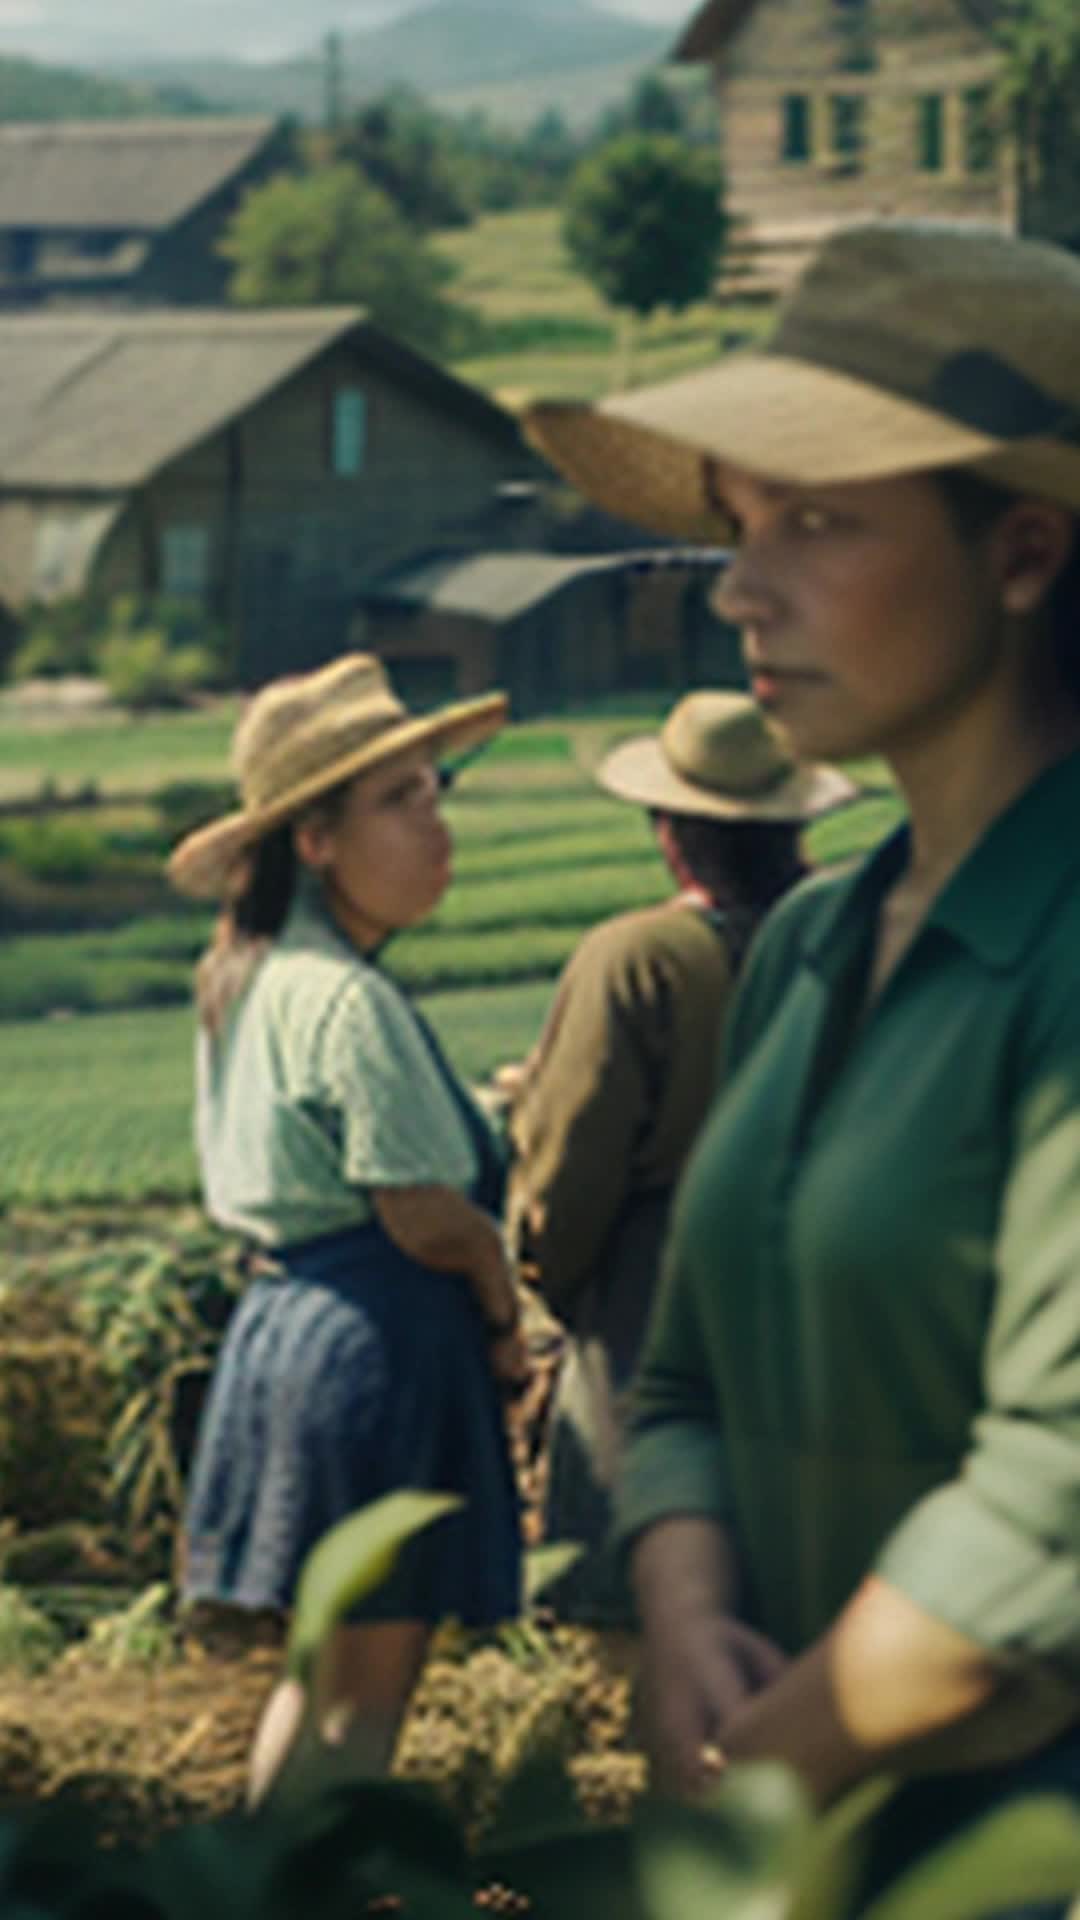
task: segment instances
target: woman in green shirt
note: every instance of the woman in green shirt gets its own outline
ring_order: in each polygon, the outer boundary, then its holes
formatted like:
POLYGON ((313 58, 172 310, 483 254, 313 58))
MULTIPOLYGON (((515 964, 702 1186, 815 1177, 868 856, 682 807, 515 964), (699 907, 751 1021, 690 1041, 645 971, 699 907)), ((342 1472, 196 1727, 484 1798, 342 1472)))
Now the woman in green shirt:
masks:
POLYGON ((813 878, 777 908, 751 956, 730 1022, 726 1081, 682 1187, 640 1383, 620 1509, 645 1633, 645 1687, 657 1775, 689 1792, 725 1761, 775 1756, 795 1766, 822 1802, 874 1771, 914 1776, 895 1804, 880 1873, 1001 1796, 1046 1779, 1080 1792, 1080 685, 1080 262, 1053 248, 950 225, 870 223, 831 236, 788 301, 765 351, 589 409, 544 405, 532 414, 533 437, 593 498, 656 529, 716 541, 726 517, 738 546, 720 589, 719 610, 740 626, 753 693, 799 758, 886 757, 908 804, 908 824, 855 869, 813 878))

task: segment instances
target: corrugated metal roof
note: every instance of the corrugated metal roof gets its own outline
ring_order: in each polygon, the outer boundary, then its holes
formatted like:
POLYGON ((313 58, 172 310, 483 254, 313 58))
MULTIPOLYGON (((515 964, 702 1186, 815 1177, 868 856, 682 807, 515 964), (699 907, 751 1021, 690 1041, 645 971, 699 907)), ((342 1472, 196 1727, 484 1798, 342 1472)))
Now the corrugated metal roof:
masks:
POLYGON ((150 313, 120 310, 98 314, 0 316, 0 485, 8 489, 81 489, 101 493, 129 489, 224 425, 344 335, 365 323, 360 309, 333 308, 248 313, 219 310, 150 313))
POLYGON ((613 554, 563 555, 516 550, 465 555, 441 554, 383 579, 365 597, 371 601, 429 611, 441 611, 501 624, 519 618, 568 585, 590 575, 656 567, 694 567, 695 556, 685 553, 638 551, 613 554))
POLYGON ((276 132, 272 118, 194 118, 9 124, 0 127, 0 228, 156 231, 171 225, 243 169, 276 132))

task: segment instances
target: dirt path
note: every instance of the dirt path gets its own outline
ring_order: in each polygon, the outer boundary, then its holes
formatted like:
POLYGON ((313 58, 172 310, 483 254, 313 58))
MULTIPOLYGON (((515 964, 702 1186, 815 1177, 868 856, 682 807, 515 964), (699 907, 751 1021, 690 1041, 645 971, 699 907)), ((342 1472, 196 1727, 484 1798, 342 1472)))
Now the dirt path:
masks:
MULTIPOLYGON (((278 1654, 267 1648, 229 1659, 190 1647, 182 1661, 155 1669, 95 1667, 73 1649, 47 1673, 30 1679, 0 1678, 0 1809, 70 1797, 88 1801, 116 1837, 144 1839, 180 1821, 219 1817, 242 1805, 247 1748, 260 1709, 278 1669, 278 1654)), ((539 1747, 563 1753, 584 1809, 604 1817, 619 1817, 643 1785, 642 1763, 631 1738, 626 1649, 578 1628, 511 1628, 503 1643, 466 1647, 444 1633, 432 1654, 401 1742, 396 1772, 429 1782, 471 1824, 493 1810, 501 1784, 539 1747)))

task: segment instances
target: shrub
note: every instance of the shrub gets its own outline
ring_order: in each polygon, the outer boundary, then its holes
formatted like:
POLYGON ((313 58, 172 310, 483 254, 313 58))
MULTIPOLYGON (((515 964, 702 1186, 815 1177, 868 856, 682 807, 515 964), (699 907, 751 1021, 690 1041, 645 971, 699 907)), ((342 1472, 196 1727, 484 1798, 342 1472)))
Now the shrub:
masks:
POLYGON ((153 795, 153 804, 166 837, 171 844, 228 810, 235 804, 235 790, 232 782, 178 780, 166 784, 153 795))
POLYGON ((33 1606, 16 1588, 0 1584, 0 1669, 14 1669, 22 1673, 37 1673, 47 1668, 62 1650, 63 1636, 59 1627, 43 1613, 33 1606))
POLYGON ((42 880, 76 882, 87 881, 97 873, 107 857, 107 844, 100 830, 84 822, 43 818, 13 821, 0 827, 0 851, 25 873, 42 880))
POLYGON ((22 637, 11 658, 10 673, 15 681, 38 677, 53 677, 71 674, 90 674, 95 671, 97 638, 103 621, 102 603, 94 596, 76 596, 44 606, 31 607, 27 613, 22 637))
POLYGON ((115 701, 134 710, 180 704, 195 691, 222 684, 228 642, 223 630, 209 619, 200 601, 123 594, 104 604, 95 596, 83 596, 33 611, 13 657, 11 671, 14 679, 76 673, 100 675, 115 701))
POLYGON ((217 668, 209 649, 193 644, 171 648, 166 632, 154 626, 113 632, 102 642, 99 657, 101 674, 115 702, 134 710, 180 704, 193 692, 215 681, 217 668))

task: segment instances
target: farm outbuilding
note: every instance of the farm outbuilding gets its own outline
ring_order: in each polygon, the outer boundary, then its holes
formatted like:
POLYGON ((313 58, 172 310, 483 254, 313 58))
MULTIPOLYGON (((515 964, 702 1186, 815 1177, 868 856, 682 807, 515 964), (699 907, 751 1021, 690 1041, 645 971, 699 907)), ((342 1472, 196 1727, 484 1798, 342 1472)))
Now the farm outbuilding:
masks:
POLYGON ((289 150, 288 136, 272 118, 201 117, 17 123, 0 126, 0 307, 11 309, 77 299, 194 304, 223 299, 229 270, 216 245, 246 192, 285 166, 289 150))
POLYGON ((491 552, 429 555, 375 583, 353 628, 354 638, 382 654, 402 691, 413 701, 426 702, 468 695, 496 682, 507 689, 517 716, 568 708, 616 691, 647 690, 677 691, 697 684, 742 684, 737 635, 710 612, 707 589, 722 561, 722 555, 673 548, 609 553, 491 552))
POLYGON ((470 552, 494 542, 505 520, 517 536, 517 509, 503 504, 507 491, 538 476, 540 463, 523 445, 514 419, 482 394, 373 327, 357 309, 326 310, 60 313, 0 316, 0 603, 16 618, 32 605, 82 593, 164 595, 197 602, 231 633, 238 678, 247 685, 331 657, 348 643, 349 626, 367 588, 389 568, 436 546, 470 552))

